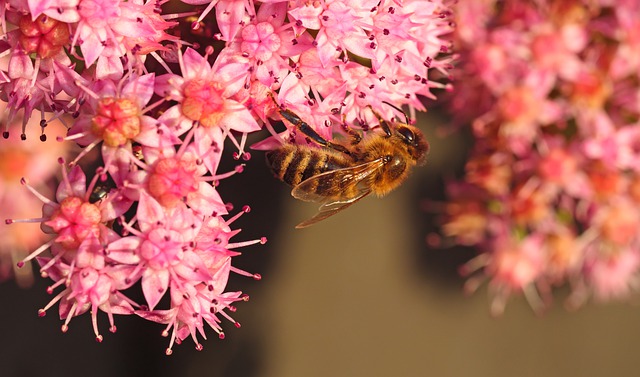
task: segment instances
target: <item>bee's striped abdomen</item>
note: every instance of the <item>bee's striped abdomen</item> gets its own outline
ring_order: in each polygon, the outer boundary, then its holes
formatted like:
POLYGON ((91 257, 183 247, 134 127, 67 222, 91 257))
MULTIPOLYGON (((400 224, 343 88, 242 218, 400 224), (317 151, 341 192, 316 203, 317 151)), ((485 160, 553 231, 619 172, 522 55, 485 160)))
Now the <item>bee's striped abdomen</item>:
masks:
POLYGON ((290 185, 295 186, 309 178, 329 170, 341 168, 343 164, 335 156, 317 148, 310 148, 290 145, 286 145, 278 149, 270 151, 266 153, 267 161, 273 172, 277 178, 290 185))

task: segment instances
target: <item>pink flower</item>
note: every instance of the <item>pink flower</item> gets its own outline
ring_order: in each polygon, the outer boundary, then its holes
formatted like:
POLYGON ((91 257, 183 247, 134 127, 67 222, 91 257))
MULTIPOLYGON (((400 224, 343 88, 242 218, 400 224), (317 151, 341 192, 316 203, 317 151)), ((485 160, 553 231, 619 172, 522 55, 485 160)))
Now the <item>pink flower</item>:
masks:
MULTIPOLYGON (((266 241, 265 239, 229 244, 229 238, 236 234, 229 226, 239 215, 224 222, 216 213, 203 222, 203 216, 194 210, 206 211, 205 204, 195 203, 193 210, 180 201, 168 208, 163 207, 144 190, 139 192, 136 216, 129 222, 124 222, 123 215, 128 207, 122 207, 123 196, 113 189, 94 203, 90 197, 101 174, 97 174, 87 189, 85 176, 77 165, 64 178, 56 193, 57 203, 45 198, 28 185, 26 186, 44 202, 42 225, 44 230, 57 235, 54 239, 44 244, 27 257, 19 265, 38 256, 50 247, 53 258, 38 258, 42 273, 53 279, 55 283, 47 289, 51 292, 63 284, 65 289, 54 297, 39 313, 42 317, 50 307, 59 302, 60 317, 65 320, 61 330, 65 333, 72 318, 90 310, 95 335, 98 342, 103 340, 97 325, 97 312, 105 311, 109 317, 111 333, 116 331, 112 314, 138 314, 147 319, 156 320, 157 312, 153 310, 166 292, 171 289, 173 321, 165 322, 175 327, 171 342, 184 340, 197 327, 202 331, 202 321, 194 320, 194 313, 199 313, 216 331, 220 330, 216 314, 229 307, 232 302, 246 298, 237 293, 224 293, 228 275, 232 271, 259 279, 259 275, 250 274, 231 266, 231 257, 240 254, 227 250, 266 241), (148 306, 142 307, 129 299, 121 292, 135 284, 139 279, 148 306), (123 230, 131 235, 121 236, 107 225, 119 215, 123 230), (200 306, 185 301, 185 294, 193 289, 203 291, 200 295, 194 291, 194 300, 209 300, 200 306)), ((155 156, 146 155, 145 160, 153 163, 155 156)))
POLYGON ((78 119, 68 133, 81 145, 88 145, 95 142, 104 141, 105 146, 109 148, 123 147, 134 142, 153 147, 159 147, 163 145, 171 145, 177 142, 177 139, 168 128, 151 117, 143 114, 143 110, 153 95, 154 81, 154 73, 141 76, 131 75, 116 82, 109 80, 104 80, 96 82, 93 88, 86 88, 87 106, 82 107, 78 119))
MULTIPOLYGON (((445 86, 428 79, 427 71, 432 67, 445 72, 448 62, 445 57, 442 61, 435 58, 442 51, 448 51, 447 45, 441 37, 452 30, 446 21, 448 7, 440 2, 424 2, 414 1, 406 2, 401 6, 392 1, 360 3, 336 1, 309 4, 302 2, 288 11, 298 21, 298 25, 319 30, 314 43, 317 47, 316 57, 318 63, 310 59, 302 60, 298 70, 303 73, 301 82, 306 83, 305 69, 316 71, 316 67, 338 66, 334 76, 337 85, 323 90, 317 88, 322 96, 330 95, 332 90, 346 83, 345 108, 342 112, 349 123, 364 118, 369 106, 389 118, 394 118, 393 110, 381 102, 386 101, 399 105, 408 104, 410 108, 423 109, 417 94, 432 98, 431 88, 445 86), (363 58, 371 59, 371 66, 363 65, 358 61, 349 61, 347 52, 363 58), (392 32, 389 24, 395 25, 392 32)), ((328 76, 331 71, 324 70, 323 75, 328 76)), ((316 80, 317 75, 309 77, 316 80)), ((288 102, 297 102, 292 99, 288 102)))
MULTIPOLYGON (((508 234, 490 245, 494 248, 490 258, 485 254, 477 257, 466 264, 462 269, 462 273, 466 275, 475 272, 482 267, 490 277, 489 286, 492 298, 491 311, 493 315, 500 315, 504 310, 508 298, 515 293, 524 293, 532 306, 538 311, 543 310, 545 306, 539 295, 538 287, 546 285, 544 271, 546 260, 546 250, 543 243, 543 238, 539 235, 532 235, 522 240, 517 240, 508 234)), ((467 281, 465 288, 470 291, 475 291, 483 277, 479 274, 467 281)))
POLYGON ((453 44, 460 46, 461 62, 459 82, 450 105, 459 121, 471 123, 476 143, 467 163, 463 181, 452 184, 465 190, 451 190, 451 201, 446 207, 442 232, 461 243, 480 246, 482 251, 465 269, 479 272, 468 283, 474 289, 483 278, 489 279, 493 297, 492 311, 501 312, 509 295, 522 292, 537 311, 550 304, 550 285, 573 284, 569 306, 579 305, 592 295, 601 300, 625 298, 637 287, 640 211, 637 188, 638 142, 637 120, 640 115, 638 104, 637 58, 629 56, 625 64, 618 58, 637 49, 637 33, 629 27, 638 24, 637 4, 602 2, 589 9, 583 1, 537 3, 514 1, 498 2, 489 0, 480 2, 459 2, 457 8, 459 29, 453 44))
POLYGON ((146 114, 147 110, 155 106, 147 104, 153 95, 154 83, 154 74, 139 76, 132 74, 116 82, 107 79, 98 81, 91 88, 85 87, 78 81, 78 86, 82 88, 86 96, 86 102, 80 109, 78 118, 70 129, 67 140, 73 140, 86 147, 76 160, 83 156, 102 141, 102 154, 105 168, 119 184, 131 169, 130 160, 135 158, 132 153, 134 143, 146 147, 163 148, 170 147, 179 142, 179 130, 174 131, 161 122, 146 114))
POLYGON ((44 232, 55 235, 54 239, 40 247, 21 262, 21 265, 42 253, 46 248, 51 247, 55 258, 51 261, 55 263, 61 259, 69 264, 74 257, 77 250, 82 247, 85 242, 92 242, 94 238, 103 243, 108 243, 116 234, 105 224, 126 211, 132 203, 114 196, 112 200, 104 200, 97 203, 91 203, 90 196, 97 181, 98 175, 93 179, 87 188, 86 177, 79 166, 75 166, 68 174, 63 168, 63 179, 56 192, 56 202, 50 200, 40 194, 22 178, 22 183, 28 187, 44 204, 42 209, 43 215, 41 227, 44 232))
POLYGON ((6 223, 35 222, 54 238, 39 245, 19 265, 36 258, 41 264, 41 274, 54 280, 47 292, 60 291, 41 311, 42 315, 58 303, 65 332, 72 318, 89 311, 97 341, 103 340, 96 321, 100 310, 108 315, 111 331, 115 331, 114 314, 135 315, 167 325, 163 335, 170 336, 168 355, 174 345, 191 336, 199 350, 208 326, 224 338, 222 317, 240 327, 231 315, 235 302, 249 299, 239 291, 225 291, 230 272, 260 280, 260 275, 238 269, 232 261, 240 247, 266 242, 266 238, 232 242, 240 230, 231 225, 248 207, 229 219, 224 216, 234 208, 219 195, 218 185, 231 185, 233 175, 242 172, 252 155, 247 151, 248 135, 264 128, 272 135, 258 144, 263 148, 274 148, 283 143, 308 143, 296 124, 278 125, 283 107, 296 112, 325 139, 378 131, 378 113, 387 120, 405 119, 403 105, 412 114, 425 108, 421 97, 433 98, 433 88, 447 88, 439 79, 448 76, 452 57, 445 34, 451 32, 449 3, 441 1, 308 1, 186 0, 186 4, 206 6, 188 30, 181 26, 200 11, 187 6, 183 13, 167 13, 169 3, 145 0, 11 0, 0 10, 0 26, 6 33, 0 52, 7 60, 0 65, 0 98, 8 103, 3 137, 8 138, 16 120, 24 113, 23 136, 31 114, 40 114, 41 139, 49 123, 60 119, 70 132, 58 142, 74 142, 83 147, 62 170, 63 176, 54 201, 27 183, 28 176, 21 182, 44 206, 40 219, 8 219, 6 223), (130 301, 123 290, 135 289, 139 280, 145 304, 130 301), (217 171, 226 154, 242 162, 229 171, 217 171), (225 152, 225 144, 234 145, 231 153, 225 152), (209 39, 213 46, 200 46, 209 39))
POLYGON ((238 73, 243 71, 246 77, 241 80, 248 84, 255 79, 259 80, 264 85, 277 87, 287 75, 291 68, 288 60, 294 58, 311 47, 311 37, 308 32, 296 33, 291 23, 284 24, 287 13, 287 2, 267 3, 260 6, 257 13, 250 22, 244 25, 241 30, 222 52, 217 61, 235 65, 238 73))
MULTIPOLYGON (((205 177, 208 169, 200 162, 195 146, 191 144, 183 144, 184 148, 176 152, 173 147, 160 149, 150 148, 143 148, 142 152, 145 160, 145 169, 132 171, 130 176, 126 178, 132 183, 139 182, 146 192, 154 198, 164 207, 171 209, 183 203, 188 205, 193 211, 206 215, 214 213, 223 214, 227 213, 226 207, 215 188, 209 181, 222 178, 226 176, 205 177)), ((233 172, 239 172, 243 169, 239 167, 233 172)), ((131 199, 138 200, 137 196, 131 199)))
POLYGON ((630 169, 635 170, 637 174, 640 169, 640 124, 633 124, 631 125, 623 126, 618 129, 615 136, 615 141, 618 148, 617 157, 617 166, 623 170, 630 169))
POLYGON ((169 336, 168 330, 173 327, 170 344, 166 352, 171 354, 174 341, 180 342, 189 336, 193 338, 197 349, 201 351, 202 345, 197 341, 196 330, 204 337, 204 323, 208 324, 218 333, 220 338, 224 337, 218 316, 226 317, 239 326, 224 310, 234 310, 231 304, 236 301, 249 299, 238 292, 230 292, 224 293, 229 273, 233 271, 259 279, 260 275, 252 275, 231 266, 231 257, 240 254, 229 249, 260 242, 264 243, 266 239, 234 244, 229 243, 229 238, 235 234, 228 226, 235 218, 225 222, 218 216, 213 216, 203 222, 190 210, 185 205, 168 211, 148 195, 141 195, 137 216, 140 230, 129 229, 135 235, 119 239, 108 247, 108 255, 115 260, 126 265, 136 266, 131 275, 142 274, 142 287, 148 308, 135 312, 143 318, 169 325, 162 335, 169 336), (170 291, 171 309, 154 309, 166 291, 170 291))
POLYGON ((72 46, 79 45, 86 65, 91 66, 97 61, 97 73, 99 78, 107 77, 122 72, 123 68, 119 58, 125 54, 127 50, 145 54, 158 49, 162 49, 161 41, 171 39, 164 31, 174 24, 165 21, 154 13, 155 6, 151 1, 144 4, 106 0, 53 0, 49 1, 29 1, 29 7, 34 17, 44 14, 53 19, 68 23, 74 23, 75 31, 72 38, 72 46))
POLYGON ((122 238, 110 244, 107 250, 111 258, 120 263, 137 266, 135 274, 142 269, 142 288, 149 308, 153 309, 158 303, 168 288, 171 281, 178 287, 182 286, 184 282, 208 280, 209 276, 206 268, 198 256, 192 251, 190 246, 202 223, 191 210, 184 206, 179 206, 168 211, 163 208, 158 202, 143 192, 140 197, 137 213, 137 218, 140 230, 128 229, 135 235, 122 238))
MULTIPOLYGON (((24 51, 18 50, 13 52, 6 67, 2 67, 2 71, 6 72, 5 80, 0 80, 1 93, 0 98, 7 102, 8 120, 13 123, 16 116, 17 111, 21 109, 24 111, 23 124, 25 126, 35 108, 52 111, 52 107, 49 98, 54 97, 57 93, 54 87, 54 81, 52 76, 45 74, 35 67, 30 57, 24 51)), ((7 130, 3 137, 8 138, 7 130)), ((8 130, 8 123, 4 128, 8 130)))
MULTIPOLYGON (((99 309, 108 313, 112 332, 116 331, 112 314, 130 314, 134 311, 129 300, 118 291, 129 287, 132 283, 124 278, 129 275, 127 266, 115 266, 104 256, 104 247, 120 237, 106 223, 126 211, 128 203, 120 203, 114 200, 103 200, 98 203, 91 203, 90 196, 97 179, 92 180, 87 189, 85 175, 77 165, 68 174, 63 169, 63 180, 56 192, 56 202, 47 199, 26 183, 24 177, 22 181, 43 203, 43 218, 39 220, 44 231, 56 235, 53 239, 40 246, 28 256, 18 263, 19 268, 26 262, 37 257, 41 267, 41 273, 52 278, 56 282, 47 289, 50 293, 63 284, 66 288, 52 299, 47 306, 38 312, 42 317, 55 303, 60 302, 60 315, 65 321, 61 330, 65 333, 72 318, 90 310, 96 339, 102 341, 97 325, 96 318, 99 309), (51 248, 52 257, 39 257, 47 248, 51 248)), ((9 219, 8 224, 16 221, 9 219)))
MULTIPOLYGON (((8 3, 0 18, 3 30, 7 30, 3 56, 7 56, 0 65, 2 70, 0 84, 8 104, 9 119, 12 124, 18 110, 25 109, 25 123, 35 109, 55 113, 54 118, 65 112, 74 113, 80 99, 70 99, 61 90, 72 96, 76 95, 75 81, 79 75, 74 70, 78 61, 83 60, 87 67, 96 63, 90 77, 118 79, 124 74, 123 60, 125 56, 129 67, 142 68, 145 54, 165 49, 161 42, 176 39, 163 32, 175 24, 166 21, 156 13, 153 2, 143 3, 84 0, 23 1, 17 0, 8 3), (77 54, 76 45, 80 46, 81 56, 77 54)), ((5 136, 9 126, 5 125, 5 136)), ((45 125, 48 120, 42 119, 45 125)))
POLYGON ((91 311, 93 329, 98 342, 102 342, 103 338, 99 331, 97 323, 97 314, 99 309, 107 313, 110 324, 109 331, 116 333, 116 327, 114 323, 113 314, 132 314, 134 310, 134 303, 120 292, 130 287, 136 279, 129 280, 132 268, 125 265, 114 265, 107 263, 103 254, 103 245, 95 238, 91 238, 79 248, 75 260, 71 264, 61 261, 54 263, 55 259, 42 258, 38 260, 49 277, 56 282, 48 289, 51 293, 56 286, 67 285, 66 289, 55 296, 45 308, 39 310, 39 315, 44 316, 47 309, 59 301, 59 312, 61 319, 66 319, 61 330, 67 332, 69 323, 73 317, 80 315, 89 310, 91 311))
POLYGON ((563 192, 571 196, 578 198, 585 198, 593 195, 587 176, 581 167, 588 163, 580 152, 580 147, 575 144, 565 145, 563 140, 556 138, 549 138, 544 141, 548 149, 539 156, 535 156, 536 160, 530 163, 536 164, 537 174, 541 178, 540 183, 543 187, 543 190, 555 195, 559 192, 563 192))
MULTIPOLYGON (((227 71, 227 66, 219 65, 210 66, 206 58, 198 54, 195 50, 188 48, 181 59, 181 68, 182 76, 171 74, 159 76, 156 83, 156 93, 178 102, 162 114, 159 121, 180 133, 189 128, 195 122, 194 144, 206 167, 212 172, 216 171, 225 139, 232 130, 244 133, 257 131, 260 127, 247 108, 232 98, 240 89, 243 83, 237 80, 238 74, 232 71, 227 71), (218 150, 217 154, 208 152, 212 147, 218 150)), ((239 145, 240 152, 243 153, 243 145, 239 145)))
POLYGON ((600 255, 585 262, 585 269, 584 274, 588 285, 591 289, 596 299, 600 301, 608 301, 614 299, 624 299, 629 297, 635 290, 635 283, 638 278, 638 270, 640 267, 640 255, 636 250, 626 249, 620 251, 614 255, 608 256, 600 255))

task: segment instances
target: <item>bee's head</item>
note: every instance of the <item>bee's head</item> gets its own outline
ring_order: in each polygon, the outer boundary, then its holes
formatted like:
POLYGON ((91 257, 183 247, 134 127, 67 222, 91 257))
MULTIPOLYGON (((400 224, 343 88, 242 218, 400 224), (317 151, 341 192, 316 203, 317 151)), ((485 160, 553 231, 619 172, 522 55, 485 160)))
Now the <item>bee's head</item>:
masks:
POLYGON ((411 157, 419 165, 426 163, 426 156, 429 150, 429 145, 421 131, 417 128, 413 126, 405 124, 399 124, 396 129, 395 132, 405 146, 407 151, 411 157))

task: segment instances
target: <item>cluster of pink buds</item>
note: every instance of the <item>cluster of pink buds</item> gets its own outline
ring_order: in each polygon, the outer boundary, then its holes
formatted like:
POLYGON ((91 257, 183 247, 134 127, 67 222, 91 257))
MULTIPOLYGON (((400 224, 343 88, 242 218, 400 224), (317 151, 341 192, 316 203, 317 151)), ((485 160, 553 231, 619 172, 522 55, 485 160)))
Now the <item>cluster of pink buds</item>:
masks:
MULTIPOLYGON (((198 350, 202 348, 197 336, 205 337, 206 324, 223 337, 222 317, 239 326, 230 316, 235 302, 249 299, 240 292, 224 292, 230 272, 260 279, 260 275, 239 270, 230 263, 239 248, 267 240, 231 241, 239 231, 231 228, 235 219, 249 208, 228 219, 232 206, 221 198, 216 187, 241 170, 252 157, 247 150, 247 135, 265 128, 272 135, 254 148, 267 150, 286 142, 307 143, 291 124, 278 133, 271 122, 280 119, 279 109, 285 107, 299 115, 319 134, 328 139, 350 127, 366 131, 377 122, 373 110, 389 119, 401 115, 385 101, 413 112, 425 109, 419 97, 433 98, 432 89, 446 86, 433 80, 428 72, 444 78, 450 65, 449 45, 442 37, 452 30, 449 6, 443 1, 308 1, 184 0, 180 2, 148 0, 0 0, 1 56, 6 62, 0 69, 0 98, 8 103, 3 131, 5 138, 16 132, 15 124, 23 118, 21 135, 24 140, 29 119, 39 115, 43 142, 47 124, 59 119, 69 130, 58 142, 75 143, 84 148, 69 161, 59 158, 63 176, 53 199, 41 194, 23 178, 22 184, 44 203, 42 218, 29 220, 39 222, 43 231, 54 236, 22 261, 37 260, 42 275, 55 281, 48 290, 56 296, 40 312, 41 316, 57 303, 65 332, 72 318, 86 312, 91 313, 96 340, 103 341, 96 322, 99 311, 107 313, 112 333, 115 329, 113 314, 132 314, 167 325, 163 335, 170 336, 170 347, 191 336, 198 350), (230 171, 217 171, 228 147, 234 159, 243 162, 230 171), (90 171, 84 167, 93 151, 100 150, 101 163, 90 171), (126 292, 140 285, 146 302, 135 303, 126 292)), ((7 224, 22 221, 8 218, 7 224)))
POLYGON ((460 83, 450 104, 459 121, 470 123, 475 139, 475 145, 466 164, 464 179, 448 186, 449 200, 444 209, 443 234, 462 244, 477 246, 482 252, 461 269, 469 278, 467 288, 472 291, 488 279, 494 315, 501 313, 509 296, 522 293, 536 311, 542 310, 550 304, 553 287, 568 283, 572 291, 566 305, 576 307, 592 296, 598 301, 625 298, 638 289, 640 274, 640 68, 640 1, 618 1, 547 0, 532 2, 513 0, 501 1, 485 0, 458 3, 456 43, 460 50, 460 83))

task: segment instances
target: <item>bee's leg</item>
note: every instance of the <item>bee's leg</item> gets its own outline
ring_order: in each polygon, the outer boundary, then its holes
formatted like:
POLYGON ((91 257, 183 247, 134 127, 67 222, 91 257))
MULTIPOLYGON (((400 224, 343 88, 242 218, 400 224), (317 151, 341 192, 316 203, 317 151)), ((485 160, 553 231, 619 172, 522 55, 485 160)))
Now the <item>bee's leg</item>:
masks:
POLYGON ((326 140, 321 136, 309 125, 305 122, 296 114, 289 110, 284 109, 276 100, 273 92, 269 92, 269 95, 273 101, 279 108, 279 112, 281 116, 294 125, 303 133, 312 140, 321 146, 331 148, 339 152, 351 155, 351 152, 345 147, 339 144, 336 144, 326 140))
POLYGON ((354 145, 358 144, 362 139, 362 137, 361 133, 357 131, 350 127, 346 121, 346 115, 343 115, 343 121, 341 125, 342 129, 349 135, 350 135, 352 139, 351 144, 354 145))
POLYGON ((342 145, 338 144, 328 141, 321 136, 309 125, 301 119, 294 113, 288 110, 284 109, 280 109, 280 115, 288 121, 294 125, 304 134, 312 140, 323 147, 327 147, 346 154, 351 156, 351 152, 347 148, 342 145))
POLYGON ((377 112, 369 105, 368 107, 370 108, 373 114, 374 114, 378 121, 380 126, 388 137, 392 135, 390 126, 389 125, 386 120, 383 119, 381 115, 377 112))

